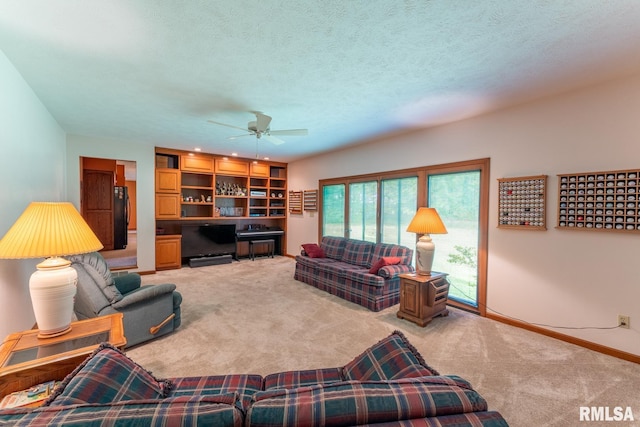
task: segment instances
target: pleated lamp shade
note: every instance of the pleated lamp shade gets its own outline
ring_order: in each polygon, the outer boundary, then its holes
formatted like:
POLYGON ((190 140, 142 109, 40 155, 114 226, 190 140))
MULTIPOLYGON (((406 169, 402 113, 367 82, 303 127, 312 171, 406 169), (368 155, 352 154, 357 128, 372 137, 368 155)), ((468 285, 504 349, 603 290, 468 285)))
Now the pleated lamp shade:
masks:
POLYGON ((408 227, 406 231, 421 234, 446 234, 447 230, 435 208, 420 207, 408 227))
POLYGON ((104 247, 72 204, 67 202, 32 202, 0 241, 0 259, 47 258, 37 265, 37 271, 31 275, 29 286, 34 313, 39 330, 38 337, 44 339, 64 334, 70 331, 77 283, 77 274, 70 261, 60 257, 97 251, 104 247))
POLYGON ((97 251, 103 248, 102 244, 82 217, 72 204, 67 202, 32 202, 0 241, 0 258, 9 259, 44 258, 79 254, 97 251))

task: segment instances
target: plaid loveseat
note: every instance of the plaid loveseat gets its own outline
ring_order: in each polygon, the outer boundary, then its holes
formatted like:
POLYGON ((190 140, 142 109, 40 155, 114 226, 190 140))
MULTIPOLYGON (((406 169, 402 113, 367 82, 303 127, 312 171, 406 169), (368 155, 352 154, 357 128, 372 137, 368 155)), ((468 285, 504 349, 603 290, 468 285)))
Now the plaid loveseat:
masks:
POLYGON ((398 275, 404 273, 410 273, 414 271, 412 264, 413 250, 404 246, 382 243, 376 244, 364 241, 324 235, 319 246, 321 250, 319 256, 304 251, 296 257, 295 279, 374 311, 379 311, 399 303, 400 295, 400 282, 398 275), (374 267, 382 265, 378 270, 374 267))
POLYGON ((118 350, 105 343, 62 382, 41 408, 19 408, 0 411, 0 426, 159 426, 226 426, 245 427, 382 425, 387 426, 478 426, 499 427, 508 425, 498 412, 488 410, 487 403, 465 380, 456 376, 443 376, 429 366, 401 332, 396 331, 368 349, 343 367, 281 372, 265 376, 245 374, 157 379, 118 350))

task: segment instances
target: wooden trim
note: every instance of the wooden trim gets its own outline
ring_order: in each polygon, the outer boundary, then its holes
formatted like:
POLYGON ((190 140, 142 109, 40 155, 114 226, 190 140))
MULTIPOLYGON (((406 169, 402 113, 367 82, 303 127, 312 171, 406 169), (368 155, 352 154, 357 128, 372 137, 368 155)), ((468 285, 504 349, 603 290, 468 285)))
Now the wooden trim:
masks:
POLYGON ((147 275, 156 274, 156 272, 155 270, 151 270, 149 271, 136 271, 135 273, 139 274, 140 275, 147 275))
POLYGON ((482 159, 480 183, 481 191, 480 195, 479 214, 478 259, 478 291, 477 300, 480 313, 482 316, 486 316, 487 287, 488 287, 488 247, 490 196, 490 158, 482 159))
POLYGON ((472 313, 477 314, 484 317, 484 313, 481 312, 479 307, 474 307, 468 304, 463 303, 455 300, 449 299, 447 301, 447 305, 454 307, 458 309, 472 313))
POLYGON ((486 309, 488 258, 488 238, 489 216, 489 194, 490 158, 483 158, 479 159, 424 167, 425 177, 425 197, 428 193, 428 179, 430 175, 439 175, 451 173, 459 173, 472 171, 476 170, 480 171, 480 189, 479 212, 478 222, 479 226, 478 242, 477 265, 478 274, 477 283, 477 306, 473 306, 462 302, 454 301, 450 299, 448 303, 458 308, 469 311, 478 313, 483 316, 486 314, 486 309))
POLYGON ((636 355, 582 339, 574 337, 524 322, 491 313, 487 313, 485 317, 503 323, 537 333, 566 342, 601 353, 638 364, 640 364, 640 355, 636 355))

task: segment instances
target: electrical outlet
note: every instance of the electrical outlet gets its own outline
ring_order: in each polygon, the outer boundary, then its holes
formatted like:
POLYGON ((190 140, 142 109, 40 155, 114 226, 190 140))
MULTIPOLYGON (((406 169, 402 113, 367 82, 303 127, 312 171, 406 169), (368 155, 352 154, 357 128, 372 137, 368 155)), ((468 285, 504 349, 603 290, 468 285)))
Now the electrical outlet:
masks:
POLYGON ((618 315, 618 323, 619 327, 629 329, 630 327, 630 317, 625 315, 618 315))

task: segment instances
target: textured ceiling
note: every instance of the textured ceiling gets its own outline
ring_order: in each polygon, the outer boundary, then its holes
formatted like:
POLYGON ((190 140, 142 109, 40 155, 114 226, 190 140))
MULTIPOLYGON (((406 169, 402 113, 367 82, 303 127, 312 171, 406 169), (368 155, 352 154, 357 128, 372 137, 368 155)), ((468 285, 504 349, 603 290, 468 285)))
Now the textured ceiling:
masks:
POLYGON ((640 71, 640 0, 498 0, 370 1, 317 0, 185 0, 181 1, 127 0, 92 1, 82 0, 0 0, 0 47, 67 133, 123 139, 152 145, 191 149, 197 145, 206 151, 220 153, 238 152, 243 157, 264 156, 286 161, 369 139, 381 134, 431 126, 477 115, 496 109, 640 71), (254 137, 227 140, 241 131, 208 123, 208 119, 243 127, 252 119, 251 110, 259 110, 273 117, 271 129, 309 128, 308 137, 282 137, 287 143, 277 146, 254 137))

